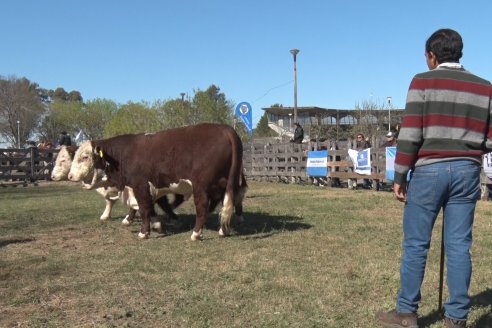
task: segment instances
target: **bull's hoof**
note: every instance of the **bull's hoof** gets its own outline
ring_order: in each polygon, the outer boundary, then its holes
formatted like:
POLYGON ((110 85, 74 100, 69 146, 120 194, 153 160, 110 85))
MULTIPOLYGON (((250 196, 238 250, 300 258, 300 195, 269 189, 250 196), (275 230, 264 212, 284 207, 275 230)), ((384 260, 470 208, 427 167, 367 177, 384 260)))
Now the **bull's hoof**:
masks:
POLYGON ((111 217, 107 216, 101 216, 100 219, 100 221, 106 221, 111 217))
POLYGON ((126 215, 124 219, 122 220, 122 224, 126 226, 129 226, 132 222, 128 219, 129 217, 129 215, 126 215))
POLYGON ((141 239, 147 239, 149 237, 149 233, 148 232, 146 233, 139 232, 138 234, 138 238, 141 239))
POLYGON ((221 237, 225 237, 229 235, 230 233, 231 232, 227 229, 220 228, 219 231, 219 236, 221 237))
POLYGON ((240 225, 244 223, 244 216, 242 215, 236 215, 236 222, 239 226, 240 225))
POLYGON ((198 232, 193 231, 191 236, 191 240, 194 241, 201 241, 203 239, 202 230, 201 230, 198 232))
POLYGON ((161 222, 153 222, 151 225, 152 230, 153 230, 159 233, 163 233, 165 232, 165 228, 164 230, 162 223, 161 225, 161 222))

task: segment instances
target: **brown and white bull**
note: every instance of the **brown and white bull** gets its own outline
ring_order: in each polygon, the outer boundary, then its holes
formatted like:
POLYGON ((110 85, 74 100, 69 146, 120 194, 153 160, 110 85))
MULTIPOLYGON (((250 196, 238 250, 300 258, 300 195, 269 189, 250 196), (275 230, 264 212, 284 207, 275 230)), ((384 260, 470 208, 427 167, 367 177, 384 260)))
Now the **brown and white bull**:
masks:
MULTIPOLYGON (((127 186, 121 191, 116 187, 107 185, 107 183, 101 183, 105 185, 95 189, 105 199, 106 205, 104 211, 100 217, 100 220, 104 221, 110 219, 115 202, 119 199, 127 206, 129 210, 128 213, 122 221, 122 224, 129 225, 133 222, 135 215, 138 210, 138 204, 133 194, 133 190, 127 186)), ((62 146, 59 151, 52 171, 51 178, 54 181, 68 181, 68 176, 75 153, 78 147, 73 145, 71 146, 62 146)), ((179 196, 174 198, 174 202, 171 206, 166 198, 158 200, 158 204, 172 220, 178 218, 173 211, 173 208, 178 206, 184 200, 180 200, 179 196)), ((83 187, 86 189, 92 189, 92 184, 95 177, 89 177, 83 181, 83 187)), ((157 196, 158 191, 157 188, 154 192, 154 200, 161 195, 157 196)), ((159 225, 158 223, 153 226, 154 229, 159 230, 159 225)), ((103 177, 99 177, 97 181, 101 181, 103 177)))
MULTIPOLYGON (((62 146, 59 151, 55 161, 55 164, 52 171, 51 178, 54 181, 63 181, 68 180, 68 176, 70 169, 77 147, 75 146, 62 146)), ((120 197, 120 191, 115 187, 106 187, 98 187, 96 190, 105 200, 106 204, 105 210, 100 217, 100 220, 107 220, 111 218, 111 215, 114 204, 120 197)), ((138 203, 136 208, 134 208, 136 201, 133 201, 128 195, 128 200, 123 201, 130 205, 129 214, 125 217, 124 222, 128 222, 129 217, 133 217, 135 214, 135 210, 138 210, 138 203)), ((129 190, 127 194, 130 194, 129 190)))
POLYGON ((103 172, 107 182, 121 190, 126 186, 132 188, 139 207, 142 222, 139 238, 146 238, 150 233, 150 218, 154 215, 153 204, 156 194, 175 193, 187 198, 192 193, 196 210, 196 222, 190 239, 197 240, 202 239, 202 230, 207 217, 219 203, 224 204, 220 213, 220 235, 224 236, 229 233, 231 218, 234 211, 238 217, 242 219, 242 203, 247 187, 242 168, 242 142, 233 128, 227 125, 205 123, 150 134, 124 135, 102 140, 88 141, 82 144, 76 152, 68 177, 72 181, 82 181, 103 172))

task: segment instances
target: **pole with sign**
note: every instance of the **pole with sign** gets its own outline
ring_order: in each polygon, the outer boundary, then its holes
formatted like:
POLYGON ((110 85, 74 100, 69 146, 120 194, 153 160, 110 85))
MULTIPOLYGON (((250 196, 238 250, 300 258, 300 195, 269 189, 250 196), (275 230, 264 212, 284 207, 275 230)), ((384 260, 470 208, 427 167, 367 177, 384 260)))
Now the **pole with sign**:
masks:
POLYGON ((242 121, 245 125, 247 129, 249 135, 252 135, 253 130, 252 129, 252 109, 251 105, 247 102, 240 102, 236 107, 235 113, 242 121))

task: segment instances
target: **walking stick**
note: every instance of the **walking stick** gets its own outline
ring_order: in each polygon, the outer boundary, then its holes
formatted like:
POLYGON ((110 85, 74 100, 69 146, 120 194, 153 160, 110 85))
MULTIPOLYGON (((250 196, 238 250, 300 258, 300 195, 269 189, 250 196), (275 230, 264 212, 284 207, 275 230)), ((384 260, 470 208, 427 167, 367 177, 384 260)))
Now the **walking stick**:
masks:
POLYGON ((440 266, 440 273, 439 290, 438 311, 439 312, 441 312, 442 306, 443 287, 443 283, 444 263, 444 222, 445 224, 444 217, 444 209, 443 211, 442 229, 441 240, 441 245, 440 266))

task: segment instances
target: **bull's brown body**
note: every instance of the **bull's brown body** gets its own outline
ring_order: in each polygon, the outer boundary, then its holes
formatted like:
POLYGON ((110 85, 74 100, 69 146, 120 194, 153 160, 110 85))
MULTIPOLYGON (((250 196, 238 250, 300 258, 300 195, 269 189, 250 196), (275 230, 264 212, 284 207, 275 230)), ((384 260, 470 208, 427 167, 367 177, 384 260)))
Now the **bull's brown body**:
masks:
POLYGON ((163 131, 152 134, 124 135, 102 140, 91 141, 91 159, 84 158, 84 154, 75 158, 69 176, 70 180, 81 180, 87 176, 80 176, 74 166, 86 161, 92 160, 92 169, 104 170, 107 182, 121 190, 126 186, 132 187, 142 219, 141 235, 146 236, 150 233, 150 218, 154 213, 152 204, 155 200, 149 190, 149 182, 157 188, 166 188, 181 181, 190 181, 196 210, 196 220, 193 235, 200 235, 207 216, 221 202, 225 203, 221 217, 221 228, 227 232, 233 207, 238 215, 242 215, 242 201, 246 188, 246 183, 242 170, 242 143, 236 132, 229 125, 211 124, 196 125, 163 131))

